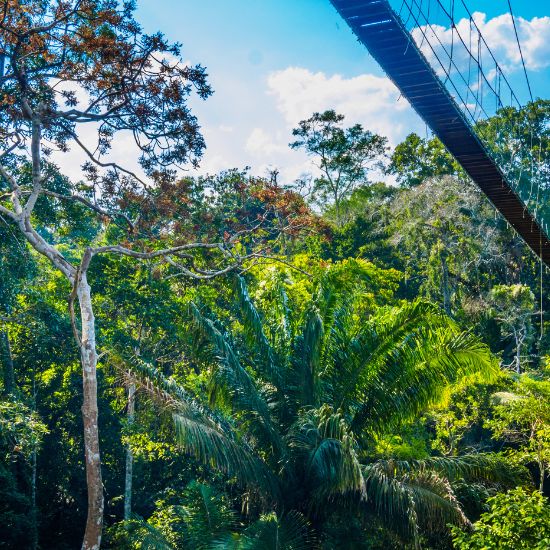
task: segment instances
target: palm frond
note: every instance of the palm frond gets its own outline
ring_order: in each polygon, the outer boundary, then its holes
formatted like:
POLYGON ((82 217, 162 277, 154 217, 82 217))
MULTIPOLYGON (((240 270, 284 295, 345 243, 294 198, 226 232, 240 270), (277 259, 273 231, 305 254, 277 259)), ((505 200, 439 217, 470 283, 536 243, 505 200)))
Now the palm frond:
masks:
POLYGON ((513 463, 505 456, 494 453, 478 453, 452 457, 431 457, 421 460, 399 461, 392 461, 393 468, 402 474, 406 474, 415 471, 434 471, 452 481, 460 479, 467 481, 483 481, 497 483, 510 486, 523 482, 527 479, 527 472, 513 463))
POLYGON ((220 536, 213 541, 208 547, 209 550, 244 550, 246 544, 249 543, 245 536, 240 533, 236 532, 231 532, 220 536))
POLYGON ((186 488, 183 495, 184 504, 173 507, 176 512, 185 519, 185 534, 184 541, 186 546, 195 550, 205 550, 210 547, 211 543, 229 532, 235 527, 236 521, 235 513, 229 508, 222 495, 216 493, 212 487, 203 483, 195 482, 190 483, 186 488))
POLYGON ((290 389, 296 396, 297 400, 301 406, 315 405, 317 397, 316 393, 319 381, 320 364, 322 351, 324 329, 322 319, 318 311, 314 306, 308 310, 302 334, 296 338, 294 349, 293 366, 293 385, 290 389))
POLYGON ((138 548, 141 550, 176 550, 175 546, 173 545, 162 530, 157 528, 139 516, 135 514, 130 521, 123 522, 127 533, 128 542, 132 543, 132 548, 138 548))
POLYGON ((449 524, 462 525, 470 525, 469 521, 465 515, 450 483, 446 478, 432 471, 422 471, 403 477, 402 482, 407 484, 415 505, 417 520, 422 527, 432 532, 446 532, 449 524))
POLYGON ((245 443, 231 436, 214 424, 194 415, 187 414, 180 412, 173 415, 178 441, 184 450, 206 465, 216 468, 231 477, 235 477, 238 482, 253 488, 258 488, 275 498, 277 494, 277 483, 275 478, 262 460, 255 456, 245 443))
MULTIPOLYGON (((391 308, 382 308, 379 313, 364 323, 357 336, 345 331, 340 338, 340 345, 344 348, 340 351, 342 359, 339 364, 339 369, 332 372, 334 391, 334 398, 341 408, 347 409, 357 395, 357 388, 364 385, 377 369, 393 356, 397 350, 420 330, 425 329, 427 325, 436 326, 442 322, 443 314, 435 305, 421 301, 418 301, 391 308)), ((350 331, 349 323, 345 330, 350 331)))
POLYGON ((254 379, 241 364, 236 350, 233 345, 229 336, 217 328, 212 320, 203 315, 194 303, 190 303, 190 311, 196 327, 212 344, 217 355, 217 362, 216 377, 219 384, 229 393, 231 403, 234 409, 248 416, 252 420, 251 424, 262 432, 263 439, 271 446, 273 451, 280 454, 281 446, 281 438, 272 420, 268 403, 258 389, 254 379))
MULTIPOLYGON (((455 333, 447 329, 437 329, 433 331, 428 329, 417 334, 393 354, 372 379, 369 390, 371 397, 370 406, 374 405, 372 412, 389 427, 393 423, 412 418, 440 399, 446 387, 450 384, 469 374, 485 375, 486 380, 498 372, 498 364, 487 346, 483 344, 473 335, 465 333, 455 333), (376 398, 377 402, 373 403, 372 398, 376 398)), ((367 410, 368 404, 358 414, 358 418, 367 410)))
POLYGON ((353 291, 360 286, 372 281, 376 276, 378 269, 371 263, 362 259, 350 258, 332 265, 321 275, 318 287, 314 297, 314 301, 319 309, 324 325, 328 330, 332 323, 335 311, 341 304, 344 298, 348 298, 353 295, 353 291))
POLYGON ((288 443, 305 467, 306 484, 312 488, 312 506, 316 507, 326 505, 328 499, 332 497, 353 494, 360 499, 366 497, 365 482, 357 454, 357 444, 343 417, 339 413, 335 413, 327 404, 322 407, 304 412, 291 430, 287 439, 288 443))
POLYGON ((387 522, 396 522, 397 530, 403 532, 417 540, 419 535, 418 519, 415 504, 410 489, 396 477, 392 471, 378 463, 364 467, 364 476, 366 481, 368 501, 380 517, 387 522))
POLYGON ((469 523, 463 512, 448 480, 434 471, 428 470, 412 470, 406 473, 400 470, 393 461, 378 461, 363 468, 367 486, 367 498, 381 518, 391 523, 393 527, 410 536, 418 543, 421 528, 428 528, 433 531, 445 531, 448 524, 464 525, 469 523))
POLYGON ((346 366, 350 360, 350 345, 353 341, 354 326, 353 311, 352 304, 347 299, 335 309, 332 323, 325 335, 321 362, 322 366, 322 390, 326 399, 335 404, 339 404, 339 394, 346 371, 346 366))
POLYGON ((493 482, 507 486, 512 486, 527 479, 527 474, 508 462, 505 457, 495 454, 474 454, 458 457, 431 457, 426 459, 406 461, 396 460, 379 460, 364 467, 367 489, 367 497, 381 516, 408 518, 406 523, 408 534, 418 538, 419 528, 427 528, 432 531, 445 531, 447 524, 465 525, 469 523, 453 490, 453 480, 493 482))
POLYGON ((276 481, 266 465, 257 457, 246 443, 238 437, 233 426, 217 412, 210 409, 191 397, 176 381, 167 378, 157 369, 139 357, 133 355, 124 364, 124 373, 135 382, 137 387, 172 412, 178 442, 184 450, 208 466, 212 466, 237 479, 239 483, 252 487, 260 487, 270 494, 275 494, 277 490, 276 481))
POLYGON ((199 406, 198 402, 193 399, 174 379, 166 377, 162 372, 153 365, 139 356, 134 354, 120 353, 120 354, 111 354, 111 363, 122 376, 125 380, 126 384, 133 383, 159 405, 170 410, 179 409, 185 404, 190 403, 199 406))
POLYGON ((310 550, 316 546, 316 541, 312 535, 309 523, 303 515, 296 511, 292 511, 278 518, 274 512, 263 516, 255 523, 245 530, 245 540, 242 546, 243 550, 310 550))
POLYGON ((252 348, 257 350, 262 360, 264 373, 267 374, 268 379, 277 387, 281 387, 281 374, 276 364, 273 350, 264 332, 262 320, 256 308, 251 299, 245 282, 242 277, 238 276, 235 279, 235 289, 238 299, 239 309, 243 317, 245 330, 248 337, 248 343, 252 348))
POLYGON ((472 334, 462 332, 451 320, 428 304, 417 302, 406 306, 390 316, 391 321, 383 320, 379 329, 376 318, 355 341, 352 347, 356 356, 364 351, 365 362, 354 361, 357 371, 352 372, 348 381, 343 402, 354 409, 353 429, 357 433, 365 429, 375 429, 388 426, 413 417, 438 400, 447 386, 468 374, 483 375, 487 381, 498 374, 498 364, 488 347, 472 334), (356 382, 361 385, 351 389, 356 382))

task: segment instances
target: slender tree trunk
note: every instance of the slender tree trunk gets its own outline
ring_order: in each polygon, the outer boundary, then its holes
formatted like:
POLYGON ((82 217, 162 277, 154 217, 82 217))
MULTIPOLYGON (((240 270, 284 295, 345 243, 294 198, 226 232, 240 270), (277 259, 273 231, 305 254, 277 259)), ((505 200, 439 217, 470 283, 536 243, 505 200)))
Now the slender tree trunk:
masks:
POLYGON ((15 389, 15 374, 10 342, 9 335, 7 331, 2 331, 0 335, 4 349, 4 392, 8 395, 14 393, 15 389))
POLYGON ((516 370, 517 374, 521 374, 521 344, 520 339, 516 336, 516 370))
POLYGON ((544 457, 545 451, 543 446, 539 440, 537 451, 537 460, 539 468, 539 490, 542 494, 544 490, 544 484, 546 473, 546 462, 544 457))
POLYGON ((442 284, 443 304, 445 312, 450 316, 451 314, 451 302, 449 282, 449 273, 447 261, 446 252, 442 251, 440 254, 441 265, 442 269, 442 284))
MULTIPOLYGON (((38 547, 38 521, 37 498, 37 447, 35 444, 31 457, 31 521, 32 525, 31 542, 31 550, 36 550, 38 547)), ((36 412, 36 399, 37 395, 36 382, 36 370, 34 367, 32 372, 33 378, 33 411, 36 412)))
POLYGON ((83 403, 82 407, 87 485, 88 489, 88 511, 85 534, 81 550, 96 550, 100 548, 103 523, 104 502, 100 458, 98 422, 97 387, 96 367, 97 363, 95 328, 95 322, 91 298, 91 290, 84 271, 77 283, 77 295, 79 303, 81 316, 81 338, 80 345, 83 379, 83 403))
POLYGON ((75 336, 80 349, 83 380, 83 402, 82 409, 84 436, 86 476, 88 495, 88 508, 85 532, 81 550, 99 550, 103 525, 104 504, 99 445, 97 391, 97 383, 96 372, 97 360, 95 330, 95 320, 92 305, 91 290, 87 280, 86 271, 91 257, 86 250, 80 272, 53 246, 46 242, 42 236, 32 227, 29 216, 22 215, 18 222, 19 227, 32 247, 39 253, 49 259, 51 263, 65 275, 71 284, 76 284, 76 292, 81 312, 81 337, 75 336))
POLYGON ((523 342, 525 338, 524 334, 522 329, 513 328, 513 332, 514 336, 516 349, 515 352, 515 357, 514 361, 517 374, 521 374, 521 353, 523 342))
POLYGON ((339 197, 337 193, 334 193, 334 203, 336 218, 336 223, 337 227, 341 228, 341 219, 340 206, 340 202, 339 197))
MULTIPOLYGON (((131 517, 132 507, 132 486, 133 464, 133 453, 130 445, 128 444, 126 448, 126 462, 125 479, 124 502, 124 519, 128 521, 131 517)), ((135 395, 136 389, 135 384, 130 384, 128 391, 127 422, 129 427, 133 424, 134 420, 135 404, 135 395)))
POLYGON ((36 499, 37 492, 36 488, 37 476, 37 451, 35 447, 32 452, 31 461, 31 469, 32 467, 31 475, 31 521, 32 525, 31 542, 31 549, 36 550, 38 546, 38 524, 37 526, 38 519, 36 499))

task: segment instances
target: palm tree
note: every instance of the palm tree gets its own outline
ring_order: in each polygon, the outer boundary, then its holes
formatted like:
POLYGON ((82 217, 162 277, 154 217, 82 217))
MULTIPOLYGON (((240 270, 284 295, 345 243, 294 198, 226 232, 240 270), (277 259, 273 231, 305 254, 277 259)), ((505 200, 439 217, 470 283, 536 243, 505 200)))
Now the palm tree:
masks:
POLYGON ((181 387, 138 358, 133 358, 132 377, 140 388, 147 390, 172 411, 179 441, 185 450, 209 466, 224 473, 243 488, 243 508, 252 514, 275 510, 282 518, 289 513, 301 514, 320 535, 328 519, 340 510, 355 517, 377 514, 397 530, 417 543, 423 528, 445 531, 447 524, 469 524, 452 489, 452 479, 504 475, 510 471, 503 467, 495 468, 498 459, 490 455, 465 456, 456 459, 436 458, 412 461, 374 460, 368 449, 374 437, 413 419, 439 399, 446 386, 469 374, 490 378, 498 371, 498 364, 486 346, 471 334, 464 332, 436 306, 422 301, 382 307, 367 316, 361 304, 362 290, 376 275, 376 269, 367 262, 349 260, 327 270, 317 283, 312 298, 300 308, 290 307, 283 280, 275 273, 271 286, 271 295, 260 312, 253 302, 242 278, 237 278, 238 315, 231 331, 203 307, 190 304, 195 334, 212 367, 210 403, 189 396, 181 387))

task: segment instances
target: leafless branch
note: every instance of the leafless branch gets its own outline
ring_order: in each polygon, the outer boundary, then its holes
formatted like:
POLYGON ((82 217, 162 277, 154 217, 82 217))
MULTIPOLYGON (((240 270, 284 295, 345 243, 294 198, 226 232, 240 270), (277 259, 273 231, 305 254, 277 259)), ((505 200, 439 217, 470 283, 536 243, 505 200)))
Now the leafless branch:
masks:
POLYGON ((116 171, 124 173, 132 177, 146 188, 147 188, 147 184, 139 177, 133 172, 122 167, 116 163, 112 162, 105 163, 96 158, 92 152, 84 145, 73 131, 68 129, 72 136, 75 141, 90 159, 93 163, 103 168, 112 168, 116 171))

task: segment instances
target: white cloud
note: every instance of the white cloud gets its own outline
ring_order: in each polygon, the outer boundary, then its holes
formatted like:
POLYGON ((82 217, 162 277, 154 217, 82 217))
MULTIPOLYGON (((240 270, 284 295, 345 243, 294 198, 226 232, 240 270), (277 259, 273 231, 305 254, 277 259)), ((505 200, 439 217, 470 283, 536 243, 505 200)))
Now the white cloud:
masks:
POLYGON ((218 149, 214 150, 209 150, 207 149, 205 154, 201 160, 200 165, 199 173, 204 175, 208 174, 212 175, 231 168, 237 168, 242 167, 235 163, 235 159, 230 159, 230 155, 228 156, 226 151, 218 149))
POLYGON ((403 98, 399 99, 399 92, 388 78, 367 74, 350 78, 346 78, 338 74, 328 75, 322 72, 312 72, 305 68, 289 67, 289 68, 271 73, 268 78, 268 93, 274 97, 278 108, 285 120, 288 128, 295 127, 300 120, 307 118, 314 112, 332 109, 346 116, 346 124, 361 123, 368 129, 386 136, 393 142, 403 137, 405 121, 402 120, 402 114, 410 110, 408 103, 403 98), (399 116, 399 123, 395 120, 399 116))
POLYGON ((283 143, 282 136, 278 133, 274 136, 261 128, 254 128, 247 139, 245 146, 245 150, 251 154, 256 156, 271 155, 278 153, 285 152, 288 147, 286 143, 283 143))
MULTIPOLYGON (((288 68, 270 73, 264 81, 264 89, 257 89, 255 110, 250 110, 247 104, 235 105, 214 122, 209 120, 207 105, 201 106, 205 116, 203 131, 208 145, 198 173, 215 173, 229 168, 251 166, 253 174, 264 175, 271 169, 278 168, 281 181, 288 182, 295 180, 304 174, 318 172, 312 161, 303 151, 292 151, 288 145, 292 138, 291 131, 301 120, 310 116, 313 112, 333 109, 346 116, 345 124, 361 123, 365 128, 389 137, 391 145, 395 145, 410 131, 419 131, 423 128, 405 100, 399 97, 399 93, 389 79, 368 74, 347 78, 338 74, 328 74, 297 67, 288 68)), ((104 161, 113 160, 130 169, 140 171, 137 165, 137 150, 130 135, 120 135, 113 142, 113 148, 104 161)), ((70 155, 55 155, 70 178, 79 179, 81 175, 80 165, 87 158, 75 147, 70 155)), ((83 128, 82 140, 94 150, 97 128, 93 125, 83 128)))
POLYGON ((228 134, 233 133, 235 129, 233 126, 222 124, 212 127, 207 127, 201 128, 201 131, 204 136, 213 136, 221 134, 228 134))
MULTIPOLYGON (((515 17, 516 25, 527 69, 535 71, 550 67, 550 17, 535 17, 530 21, 520 17, 515 17)), ((510 68, 520 69, 521 60, 520 54, 515 40, 512 19, 508 13, 486 21, 485 14, 477 13, 476 15, 479 27, 489 46, 497 56, 497 60, 501 61, 510 68)))
POLYGON ((292 151, 288 145, 292 140, 292 129, 302 120, 311 116, 313 112, 333 109, 346 116, 344 124, 349 125, 360 123, 366 128, 388 137, 391 144, 395 145, 410 131, 420 132, 423 128, 413 111, 388 78, 367 74, 349 78, 336 74, 327 74, 323 72, 313 72, 303 67, 290 67, 270 73, 267 78, 267 88, 262 100, 265 105, 262 118, 253 120, 257 125, 249 130, 244 141, 244 150, 250 157, 248 164, 252 166, 254 173, 264 175, 269 169, 278 168, 281 181, 291 182, 308 173, 316 174, 318 170, 304 151, 292 151))
MULTIPOLYGON (((509 74, 521 69, 521 55, 515 38, 513 22, 510 14, 504 14, 490 19, 483 13, 476 11, 473 15, 474 24, 464 17, 455 26, 455 31, 440 25, 423 26, 412 31, 415 40, 432 64, 438 68, 438 72, 444 72, 437 61, 436 54, 442 61, 446 69, 449 56, 443 51, 444 47, 449 53, 453 48, 453 58, 459 70, 466 72, 470 63, 469 48, 476 59, 478 54, 478 29, 503 70, 509 74), (434 53, 428 43, 434 45, 434 53)), ((550 17, 535 17, 530 20, 519 17, 514 17, 527 69, 533 71, 538 71, 550 67, 550 17)), ((485 45, 482 41, 480 49, 484 66, 493 70, 494 64, 485 45)))

